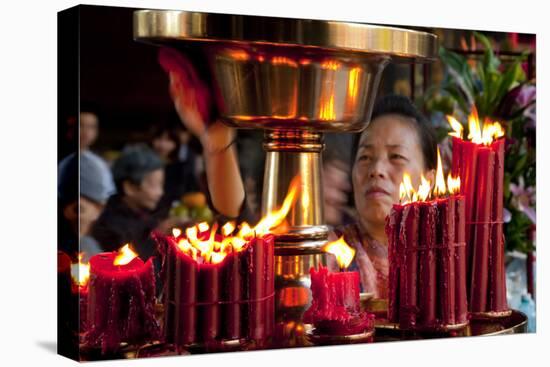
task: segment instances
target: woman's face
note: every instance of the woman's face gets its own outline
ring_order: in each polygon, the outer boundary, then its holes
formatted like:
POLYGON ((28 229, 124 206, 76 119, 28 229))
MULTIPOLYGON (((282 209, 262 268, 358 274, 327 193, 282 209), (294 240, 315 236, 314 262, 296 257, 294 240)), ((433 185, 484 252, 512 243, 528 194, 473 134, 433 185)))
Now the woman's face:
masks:
MULTIPOLYGON (((383 225, 386 217, 389 213, 393 204, 399 202, 399 187, 405 172, 410 173, 414 187, 418 187, 425 164, 418 134, 412 119, 396 114, 388 114, 375 118, 361 135, 352 174, 355 203, 361 222, 377 225, 383 225)), ((433 173, 425 175, 429 180, 433 173)))

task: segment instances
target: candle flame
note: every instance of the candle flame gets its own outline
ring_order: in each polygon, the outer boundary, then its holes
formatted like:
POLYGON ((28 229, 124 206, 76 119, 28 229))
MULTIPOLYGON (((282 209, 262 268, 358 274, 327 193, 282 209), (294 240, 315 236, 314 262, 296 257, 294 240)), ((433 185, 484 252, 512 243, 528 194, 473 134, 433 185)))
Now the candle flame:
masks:
MULTIPOLYGON (((216 235, 218 228, 218 224, 214 223, 210 229, 207 222, 200 223, 185 230, 185 238, 180 238, 177 243, 178 249, 195 260, 201 260, 201 262, 215 264, 221 263, 228 253, 242 251, 245 247, 254 237, 272 233, 280 228, 284 227, 285 219, 297 200, 301 185, 301 181, 300 176, 296 176, 292 180, 287 194, 280 208, 269 213, 260 220, 256 226, 252 227, 245 221, 240 224, 238 232, 234 234, 236 227, 236 223, 232 221, 224 224, 221 228, 221 237, 216 235), (207 239, 204 233, 210 231, 207 239)), ((173 229, 174 238, 178 237, 182 234, 181 230, 173 229)))
MULTIPOLYGON (((468 117, 468 121, 469 133, 467 138, 472 142, 476 144, 480 144, 489 145, 495 140, 505 135, 505 132, 502 126, 499 122, 493 122, 487 118, 481 125, 476 107, 472 106, 472 111, 468 117)), ((461 123, 452 116, 446 116, 449 123, 453 131, 449 133, 450 136, 454 136, 462 139, 463 131, 463 127, 461 123)))
POLYGON ((423 174, 421 174, 421 183, 418 190, 418 200, 421 201, 426 201, 430 195, 431 187, 431 182, 425 178, 423 174))
POLYGON ((449 191, 449 193, 454 194, 458 194, 460 191, 460 186, 461 184, 460 177, 455 177, 457 178, 452 177, 450 173, 448 176, 447 183, 447 187, 449 191))
POLYGON ((350 264, 353 259, 355 254, 355 250, 346 243, 342 235, 338 240, 330 242, 326 244, 322 247, 322 250, 331 254, 335 255, 337 262, 340 268, 347 268, 350 264))
POLYGON ((234 231, 235 227, 235 222, 231 222, 228 222, 222 226, 222 234, 225 236, 229 236, 234 231))
POLYGON ((173 228, 172 231, 172 233, 175 238, 179 237, 182 233, 181 229, 177 228, 173 228))
POLYGON ((200 233, 208 231, 210 227, 209 226, 207 222, 202 222, 198 224, 198 229, 200 233))
POLYGON ((452 116, 448 115, 446 117, 453 130, 453 131, 448 134, 452 136, 462 139, 463 133, 463 125, 452 116))
POLYGON ((440 197, 446 194, 458 194, 460 191, 460 177, 452 177, 449 173, 446 186, 445 182, 440 151, 438 147, 438 160, 436 173, 435 184, 433 188, 431 182, 421 174, 421 182, 417 190, 414 189, 410 174, 406 172, 404 173, 402 182, 400 183, 399 192, 400 204, 403 205, 418 201, 427 201, 431 196, 440 197))
POLYGON ((129 246, 129 244, 125 244, 120 250, 119 248, 118 254, 115 258, 113 264, 116 265, 126 265, 132 261, 132 260, 138 256, 129 246))
POLYGON ((301 179, 299 175, 296 175, 291 181, 289 189, 287 194, 280 209, 271 212, 261 219, 254 229, 257 235, 263 235, 269 233, 273 229, 280 225, 284 220, 293 206, 297 198, 301 188, 301 179))
POLYGON ((437 166, 434 193, 437 196, 443 196, 447 192, 445 182, 442 164, 441 156, 440 151, 438 146, 437 151, 437 166))
POLYGON ((83 254, 79 252, 78 258, 78 262, 71 264, 71 276, 73 283, 80 287, 85 287, 88 283, 90 275, 90 267, 89 263, 83 263, 82 260, 83 254))
POLYGON ((404 195, 405 202, 414 202, 418 200, 418 196, 413 186, 410 174, 408 173, 404 173, 403 178, 402 185, 402 189, 400 185, 400 192, 402 191, 404 195))

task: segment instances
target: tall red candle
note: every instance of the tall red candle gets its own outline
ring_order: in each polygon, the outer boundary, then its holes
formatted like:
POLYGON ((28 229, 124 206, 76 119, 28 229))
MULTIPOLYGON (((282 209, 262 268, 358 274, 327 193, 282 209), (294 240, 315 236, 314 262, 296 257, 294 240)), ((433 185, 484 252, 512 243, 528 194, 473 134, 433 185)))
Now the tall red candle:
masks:
POLYGON ((165 311, 164 324, 164 333, 166 341, 175 345, 179 348, 185 345, 191 344, 197 340, 197 330, 197 283, 198 271, 196 261, 178 248, 175 240, 170 237, 166 237, 166 252, 162 252, 164 255, 163 275, 165 287, 163 294, 163 299, 165 311))
POLYGON ((394 323, 398 322, 400 304, 398 295, 400 291, 400 276, 401 262, 399 258, 401 251, 398 247, 400 243, 399 236, 403 210, 403 206, 399 204, 393 204, 390 215, 386 219, 386 232, 388 239, 388 262, 393 265, 389 268, 388 283, 388 320, 394 323))
POLYGON ((506 281, 504 251, 503 210, 504 157, 505 139, 498 139, 491 144, 491 150, 495 152, 494 177, 495 187, 494 185, 493 200, 491 238, 491 244, 490 295, 490 310, 498 312, 506 311, 508 308, 506 296, 506 281))
POLYGON ((265 303, 260 300, 266 295, 265 292, 265 244, 263 239, 255 239, 253 246, 249 246, 246 251, 248 268, 248 281, 247 288, 249 292, 249 299, 252 301, 249 303, 248 324, 249 330, 248 335, 255 340, 262 340, 265 335, 265 303))
POLYGON ((197 297, 200 305, 198 308, 198 319, 199 341, 206 343, 214 341, 218 336, 220 328, 220 307, 219 303, 220 299, 220 268, 219 264, 201 263, 198 267, 198 277, 197 282, 199 286, 197 289, 197 297))
POLYGON ((401 302, 400 309, 400 325, 406 328, 414 328, 416 324, 417 304, 417 281, 418 259, 417 253, 418 249, 418 226, 420 214, 420 210, 419 203, 413 203, 404 207, 401 221, 400 242, 404 244, 401 260, 402 261, 400 275, 400 298, 401 302))
POLYGON ((266 242, 265 251, 265 259, 266 265, 264 269, 265 273, 264 279, 265 285, 265 295, 266 299, 264 300, 266 311, 266 335, 269 336, 273 334, 275 322, 275 274, 274 261, 275 253, 274 238, 263 238, 266 242))
POLYGON ((437 315, 436 311, 437 307, 437 268, 435 248, 436 240, 437 206, 432 202, 423 202, 420 206, 420 242, 422 245, 422 249, 419 254, 420 259, 419 263, 420 281, 422 285, 420 288, 419 297, 420 312, 421 325, 429 326, 435 324, 437 315))
POLYGON ((90 346, 101 346, 103 353, 116 350, 122 342, 140 344, 157 338, 159 333, 158 326, 154 316, 155 292, 155 282, 152 258, 144 263, 138 256, 125 265, 115 265, 114 262, 118 252, 96 254, 90 260, 90 277, 88 299, 88 315, 89 329, 86 341, 90 346))
POLYGON ((473 317, 504 316, 507 310, 504 257, 503 218, 504 149, 504 130, 500 124, 486 119, 481 125, 474 106, 468 120, 469 130, 468 141, 461 140, 462 128, 459 122, 450 116, 448 119, 454 131, 453 136, 453 172, 460 172, 461 177, 465 178, 465 172, 474 173, 474 178, 465 180, 461 192, 465 196, 467 257, 469 308, 473 317))
POLYGON ((475 214, 475 223, 473 236, 472 261, 471 275, 472 279, 470 294, 470 310, 473 312, 485 312, 487 308, 488 280, 489 262, 489 243, 491 224, 491 217, 494 179, 494 162, 495 154, 489 147, 479 147, 478 154, 478 159, 476 189, 476 200, 477 204, 475 214))
POLYGON ((466 255, 465 218, 465 200, 463 195, 455 195, 455 207, 456 215, 455 226, 455 239, 456 244, 455 253, 455 272, 456 276, 455 307, 455 319, 456 323, 461 324, 467 322, 468 311, 467 288, 467 270, 466 263, 467 259, 466 255))
POLYGON ((438 266, 439 282, 438 280, 439 290, 440 313, 441 322, 445 325, 450 325, 455 323, 455 291, 456 287, 455 280, 455 220, 456 213, 455 208, 455 200, 453 196, 447 198, 437 200, 438 216, 437 230, 438 258, 438 266))
POLYGON ((243 334, 241 329, 243 324, 241 321, 243 313, 242 310, 244 304, 240 302, 243 298, 243 288, 241 276, 241 256, 236 252, 231 252, 224 261, 222 266, 221 285, 222 299, 228 301, 222 307, 221 337, 228 340, 239 339, 243 334))

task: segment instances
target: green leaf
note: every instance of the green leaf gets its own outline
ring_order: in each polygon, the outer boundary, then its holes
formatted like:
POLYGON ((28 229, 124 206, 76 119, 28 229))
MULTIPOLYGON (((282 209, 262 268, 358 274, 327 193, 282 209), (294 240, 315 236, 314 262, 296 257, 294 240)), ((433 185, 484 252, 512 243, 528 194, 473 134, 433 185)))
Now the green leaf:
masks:
POLYGON ((484 50, 483 64, 485 71, 497 71, 500 65, 500 61, 495 55, 492 46, 491 41, 487 37, 480 33, 474 31, 474 35, 477 40, 482 43, 484 47, 485 52, 484 50))
POLYGON ((453 52, 449 51, 442 47, 441 46, 439 54, 441 60, 447 67, 448 71, 467 98, 469 102, 473 102, 473 95, 476 94, 476 89, 474 85, 472 72, 466 58, 453 52))

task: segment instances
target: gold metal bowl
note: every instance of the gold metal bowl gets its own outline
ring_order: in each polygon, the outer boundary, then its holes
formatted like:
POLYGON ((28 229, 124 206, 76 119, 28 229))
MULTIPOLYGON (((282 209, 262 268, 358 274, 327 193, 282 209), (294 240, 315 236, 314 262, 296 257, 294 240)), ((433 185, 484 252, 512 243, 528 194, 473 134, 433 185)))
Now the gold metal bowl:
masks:
POLYGON ((433 60, 437 54, 437 37, 432 34, 404 29, 363 24, 328 21, 201 13, 161 10, 145 10, 134 12, 134 38, 139 41, 168 45, 186 52, 190 45, 199 46, 204 63, 208 65, 221 103, 221 115, 225 122, 235 127, 250 128, 331 131, 360 131, 367 126, 383 69, 390 60, 417 62, 433 60))

